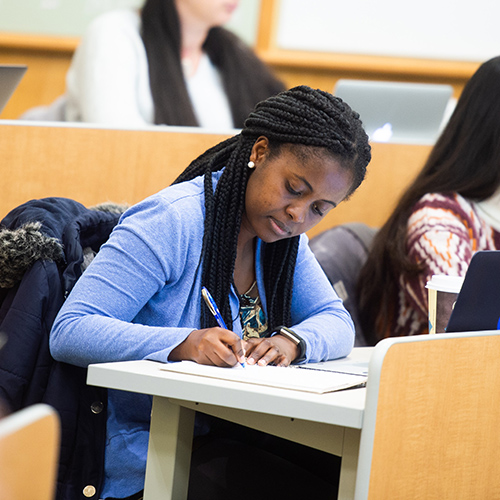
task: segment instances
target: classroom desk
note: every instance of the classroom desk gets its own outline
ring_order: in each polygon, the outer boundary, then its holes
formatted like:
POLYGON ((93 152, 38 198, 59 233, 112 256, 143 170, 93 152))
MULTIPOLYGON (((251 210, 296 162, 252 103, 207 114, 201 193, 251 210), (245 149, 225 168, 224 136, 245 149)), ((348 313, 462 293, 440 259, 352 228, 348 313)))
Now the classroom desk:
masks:
MULTIPOLYGON (((339 499, 353 499, 366 392, 364 388, 334 392, 321 395, 303 392, 193 376, 160 370, 162 364, 150 361, 130 361, 89 365, 87 383, 92 385, 153 395, 153 405, 145 487, 145 500, 186 498, 195 412, 199 411, 244 425, 331 453, 342 457, 339 499)), ((355 348, 349 357, 330 362, 341 367, 347 363, 367 367, 372 347, 355 348)))
MULTIPOLYGON (((160 370, 162 364, 149 361, 126 361, 122 362, 89 365, 87 382, 92 385, 153 395, 153 406, 145 488, 145 500, 186 498, 195 411, 200 411, 310 446, 342 457, 342 463, 339 492, 339 499, 353 498, 358 458, 359 444, 365 404, 365 389, 354 389, 318 395, 304 392, 199 377, 160 370)), ((345 359, 328 362, 340 366, 350 364, 367 367, 372 347, 358 347, 345 359)))

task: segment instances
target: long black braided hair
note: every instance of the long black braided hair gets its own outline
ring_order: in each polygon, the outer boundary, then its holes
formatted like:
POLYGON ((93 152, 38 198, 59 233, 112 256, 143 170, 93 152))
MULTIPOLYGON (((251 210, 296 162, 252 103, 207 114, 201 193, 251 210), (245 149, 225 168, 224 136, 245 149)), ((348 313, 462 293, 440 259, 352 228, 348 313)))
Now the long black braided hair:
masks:
MULTIPOLYGON (((245 209, 245 194, 248 180, 251 170, 247 166, 253 145, 260 136, 265 136, 269 141, 271 154, 275 154, 284 143, 323 149, 340 161, 342 167, 351 171, 354 180, 348 195, 353 193, 363 180, 371 157, 367 136, 362 127, 359 115, 340 99, 326 92, 303 86, 299 86, 262 101, 248 117, 241 133, 213 147, 194 160, 173 183, 180 183, 204 174, 205 204, 206 210, 203 247, 202 283, 209 289, 220 309, 227 326, 231 329, 233 324, 229 299, 236 257, 238 237, 243 213, 245 209), (214 193, 211 173, 223 170, 214 193)), ((267 300, 267 318, 270 331, 280 325, 291 326, 291 307, 293 280, 299 236, 265 244, 263 248, 263 268, 265 292, 267 300)), ((201 328, 215 326, 214 320, 202 303, 201 318, 201 328)))

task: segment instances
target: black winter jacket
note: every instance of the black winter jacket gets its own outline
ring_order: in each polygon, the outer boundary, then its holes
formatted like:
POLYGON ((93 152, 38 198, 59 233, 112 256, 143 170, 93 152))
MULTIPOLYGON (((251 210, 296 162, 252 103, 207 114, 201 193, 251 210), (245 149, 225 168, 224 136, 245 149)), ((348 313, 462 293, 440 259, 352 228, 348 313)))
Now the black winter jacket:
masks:
POLYGON ((98 499, 103 479, 107 394, 105 389, 87 386, 86 381, 87 369, 55 361, 49 352, 49 334, 54 320, 63 302, 82 272, 85 257, 94 255, 108 238, 120 215, 121 207, 103 206, 99 209, 91 210, 72 200, 63 198, 47 198, 28 202, 11 211, 0 223, 0 332, 7 340, 0 352, 0 399, 12 412, 41 401, 52 406, 59 412, 62 434, 56 500, 98 499))

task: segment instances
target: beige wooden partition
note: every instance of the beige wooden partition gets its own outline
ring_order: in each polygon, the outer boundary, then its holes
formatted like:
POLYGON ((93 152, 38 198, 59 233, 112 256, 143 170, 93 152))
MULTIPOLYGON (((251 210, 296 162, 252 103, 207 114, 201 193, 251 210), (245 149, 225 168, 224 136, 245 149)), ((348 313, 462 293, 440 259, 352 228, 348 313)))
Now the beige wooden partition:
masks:
MULTIPOLYGON (((188 164, 193 159, 208 148, 228 137, 227 135, 203 133, 198 129, 187 129, 153 128, 145 130, 121 130, 62 125, 50 126, 24 125, 19 122, 0 122, 0 218, 4 217, 11 209, 30 199, 52 196, 60 196, 72 198, 88 206, 107 201, 133 204, 169 185, 188 164)), ((380 226, 389 214, 401 192, 420 168, 430 150, 430 146, 375 144, 373 146, 373 159, 368 168, 367 178, 350 200, 341 204, 310 232, 310 237, 334 225, 349 221, 361 221, 373 226, 380 226)))
POLYGON ((28 69, 15 92, 9 100, 1 114, 1 119, 16 119, 27 110, 40 105, 48 105, 65 92, 65 79, 74 50, 79 42, 79 38, 71 37, 40 36, 26 34, 4 33, 0 32, 0 64, 26 64, 28 69))
POLYGON ((443 335, 426 335, 386 340, 376 346, 371 358, 356 485, 356 499, 441 500, 480 500, 500 498, 500 463, 497 458, 500 445, 500 435, 498 428, 500 402, 498 353, 500 348, 500 337, 497 332, 477 332, 443 335))
POLYGON ((51 196, 60 196, 72 198, 88 206, 107 201, 133 204, 169 185, 193 158, 224 139, 229 135, 182 132, 167 132, 162 128, 143 130, 124 130, 82 127, 62 124, 54 126, 23 125, 19 122, 0 122, 0 156, 1 160, 0 217, 16 206, 30 199, 51 196))
POLYGON ((60 421, 57 412, 51 407, 45 404, 36 404, 24 408, 7 416, 0 420, 0 498, 12 500, 53 500, 56 487, 57 464, 60 451, 60 421))

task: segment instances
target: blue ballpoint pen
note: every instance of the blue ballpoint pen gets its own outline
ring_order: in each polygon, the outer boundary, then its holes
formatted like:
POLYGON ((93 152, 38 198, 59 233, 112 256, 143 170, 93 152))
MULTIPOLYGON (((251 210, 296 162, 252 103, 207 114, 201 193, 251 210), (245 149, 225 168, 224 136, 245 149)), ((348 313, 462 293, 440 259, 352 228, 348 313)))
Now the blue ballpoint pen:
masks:
MULTIPOLYGON (((203 299, 204 299, 211 312, 215 318, 219 326, 224 329, 228 329, 217 306, 213 298, 207 288, 203 286, 201 291, 203 299)), ((245 367, 245 363, 240 363, 242 367, 245 367)))

